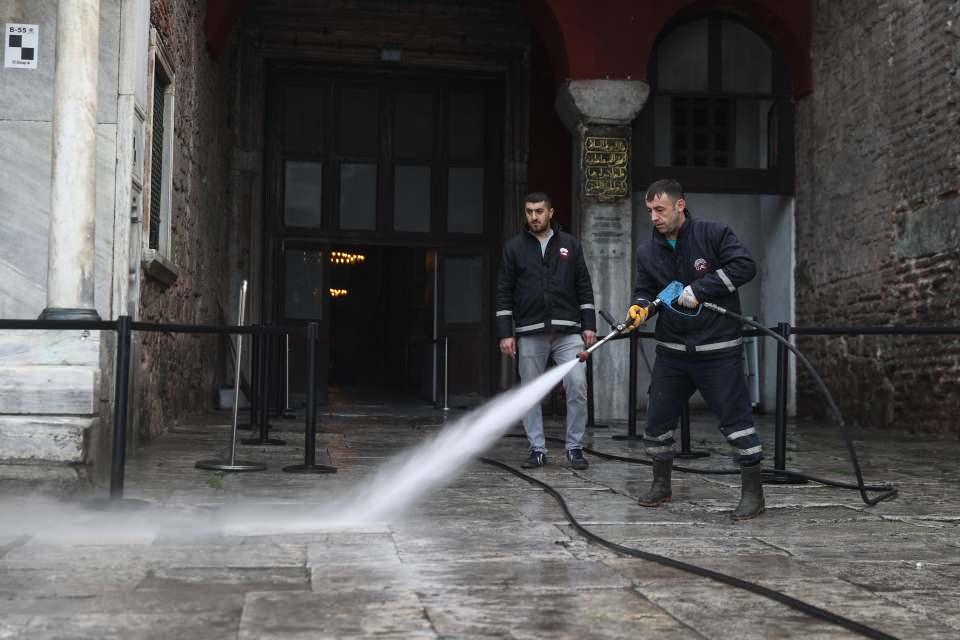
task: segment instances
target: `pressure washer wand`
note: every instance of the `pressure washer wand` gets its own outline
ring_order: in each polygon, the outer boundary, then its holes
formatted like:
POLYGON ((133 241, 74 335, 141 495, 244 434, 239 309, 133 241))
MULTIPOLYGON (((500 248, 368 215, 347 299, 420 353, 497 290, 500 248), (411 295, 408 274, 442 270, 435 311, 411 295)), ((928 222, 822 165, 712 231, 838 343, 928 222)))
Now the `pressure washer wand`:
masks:
POLYGON ((596 350, 605 343, 616 336, 626 332, 626 327, 625 323, 616 321, 604 310, 600 310, 599 313, 612 327, 612 331, 603 338, 584 351, 578 354, 578 358, 583 362, 587 360, 592 352, 596 350))

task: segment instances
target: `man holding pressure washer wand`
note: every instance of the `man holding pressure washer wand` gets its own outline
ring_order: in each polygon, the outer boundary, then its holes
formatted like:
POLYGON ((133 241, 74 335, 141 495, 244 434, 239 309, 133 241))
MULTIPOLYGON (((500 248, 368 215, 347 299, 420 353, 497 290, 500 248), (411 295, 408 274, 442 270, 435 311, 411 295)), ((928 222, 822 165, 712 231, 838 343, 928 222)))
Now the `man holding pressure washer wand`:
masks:
POLYGON ((635 330, 654 314, 660 312, 656 328, 657 354, 650 385, 646 427, 643 437, 645 449, 653 460, 653 480, 650 490, 638 499, 641 506, 655 507, 671 499, 671 473, 674 454, 674 431, 683 406, 697 389, 720 420, 719 429, 734 449, 734 461, 741 469, 741 500, 731 516, 736 520, 758 517, 765 509, 761 475, 762 446, 753 424, 751 403, 742 366, 742 324, 732 317, 712 312, 702 313, 701 302, 711 302, 739 314, 741 310, 738 288, 752 280, 756 273, 756 264, 728 226, 717 222, 692 218, 687 208, 681 185, 671 178, 655 181, 644 195, 654 228, 651 238, 638 247, 633 302, 628 311, 627 330, 635 330))

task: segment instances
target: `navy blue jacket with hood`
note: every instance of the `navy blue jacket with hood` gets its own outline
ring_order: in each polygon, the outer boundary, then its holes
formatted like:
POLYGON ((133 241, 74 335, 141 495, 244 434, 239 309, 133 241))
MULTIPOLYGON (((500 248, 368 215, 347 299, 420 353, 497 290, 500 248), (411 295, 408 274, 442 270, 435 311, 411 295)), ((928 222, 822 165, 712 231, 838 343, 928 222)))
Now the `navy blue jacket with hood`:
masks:
MULTIPOLYGON (((738 289, 755 278, 756 267, 752 258, 730 228, 720 222, 696 219, 686 210, 685 221, 679 231, 675 250, 670 246, 664 236, 654 228, 650 239, 639 246, 637 252, 637 270, 633 297, 635 304, 654 300, 665 286, 675 280, 690 286, 699 302, 712 302, 740 315, 741 309, 738 289)), ((683 317, 667 310, 659 311, 655 334, 658 344, 658 352, 685 357, 718 357, 739 352, 743 326, 736 319, 704 309, 697 317, 683 317)), ((691 309, 680 309, 691 314, 691 309)))

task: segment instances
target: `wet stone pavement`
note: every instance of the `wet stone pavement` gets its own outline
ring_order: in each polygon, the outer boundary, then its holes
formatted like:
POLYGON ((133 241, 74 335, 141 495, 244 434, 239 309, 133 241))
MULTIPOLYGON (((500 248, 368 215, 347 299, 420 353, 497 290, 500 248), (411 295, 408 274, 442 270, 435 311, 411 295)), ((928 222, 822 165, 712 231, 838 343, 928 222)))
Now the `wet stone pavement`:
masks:
MULTIPOLYGON (((125 496, 149 501, 149 506, 136 512, 101 512, 27 496, 0 496, 0 638, 173 638, 232 639, 353 638, 851 638, 860 636, 765 598, 651 562, 620 555, 584 540, 567 522, 559 505, 546 492, 500 469, 473 461, 448 485, 427 494, 401 518, 364 527, 270 531, 233 531, 216 527, 217 515, 241 504, 280 519, 343 495, 393 454, 428 437, 442 426, 435 411, 411 411, 389 415, 322 415, 316 460, 338 466, 336 475, 293 475, 280 470, 303 459, 303 421, 274 419, 273 435, 287 440, 287 447, 239 446, 239 458, 268 463, 268 471, 227 475, 194 469, 195 461, 221 455, 229 438, 226 413, 189 419, 128 461, 125 496)), ((766 485, 768 513, 755 520, 733 524, 728 516, 738 498, 738 477, 674 473, 674 500, 658 510, 639 507, 635 499, 650 483, 650 467, 589 457, 589 470, 572 471, 554 442, 548 467, 530 472, 559 490, 582 525, 611 541, 688 562, 772 588, 900 638, 959 638, 960 630, 960 442, 865 431, 856 441, 867 482, 896 482, 901 496, 872 508, 864 505, 856 492, 817 485, 766 485)), ((848 482, 853 478, 839 434, 832 428, 804 422, 791 426, 787 468, 848 482)), ((677 464, 728 468, 730 460, 709 416, 694 416, 693 444, 712 456, 677 464)), ((590 431, 590 447, 620 455, 643 456, 637 443, 611 439, 623 426, 590 431)), ((526 450, 523 439, 503 438, 487 455, 517 467, 526 450)), ((761 420, 764 445, 773 452, 772 426, 761 420)), ((549 435, 563 435, 555 422, 549 435)))

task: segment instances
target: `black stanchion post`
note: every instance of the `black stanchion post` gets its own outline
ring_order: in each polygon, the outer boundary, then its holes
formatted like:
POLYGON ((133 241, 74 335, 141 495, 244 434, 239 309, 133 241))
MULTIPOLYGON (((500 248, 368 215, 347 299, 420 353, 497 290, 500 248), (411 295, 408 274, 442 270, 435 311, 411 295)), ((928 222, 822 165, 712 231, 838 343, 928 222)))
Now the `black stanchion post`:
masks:
POLYGON ((130 354, 132 337, 130 316, 122 315, 117 319, 117 334, 115 396, 113 443, 110 488, 110 499, 123 498, 124 480, 128 399, 127 395, 129 380, 130 354))
POLYGON ((305 443, 304 464, 284 467, 283 471, 293 473, 336 473, 337 468, 329 465, 319 465, 315 464, 316 431, 316 357, 318 326, 314 321, 307 325, 307 398, 305 432, 305 443))
MULTIPOLYGON (((774 453, 774 469, 764 471, 764 482, 774 484, 802 484, 808 482, 802 478, 779 473, 785 470, 786 458, 786 437, 787 403, 789 384, 789 358, 790 352, 787 346, 777 341, 776 378, 775 434, 774 453)), ((791 331, 790 324, 786 322, 779 322, 775 331, 786 340, 790 339, 791 331)))
POLYGON ((258 350, 258 373, 257 377, 259 382, 256 395, 258 399, 257 404, 257 424, 259 428, 259 437, 245 439, 240 442, 245 445, 279 446, 286 445, 285 441, 277 438, 270 438, 269 434, 270 426, 269 418, 270 408, 269 394, 270 388, 269 380, 272 373, 272 362, 271 335, 268 330, 259 335, 258 350))
MULTIPOLYGON (((785 471, 787 402, 789 380, 788 375, 788 365, 789 351, 786 346, 777 342, 777 374, 775 424, 775 454, 774 467, 776 471, 785 471)), ((777 333, 785 339, 789 339, 790 333, 790 325, 784 321, 777 324, 777 333)))
MULTIPOLYGON (((251 364, 250 371, 248 407, 248 427, 252 430, 257 429, 258 419, 259 371, 259 343, 260 335, 255 332, 251 334, 250 343, 250 360, 251 364)), ((257 325, 251 325, 255 328, 257 325)))
POLYGON ((639 341, 639 335, 635 332, 631 332, 629 338, 628 343, 629 347, 628 370, 628 394, 627 431, 626 435, 617 435, 611 436, 615 439, 622 440, 640 440, 643 438, 637 435, 637 410, 638 358, 637 354, 639 341))
POLYGON ((270 333, 265 333, 261 336, 260 345, 260 408, 260 421, 257 423, 260 427, 260 433, 270 429, 270 333))
POLYGON ((132 324, 130 316, 122 315, 117 320, 114 327, 117 333, 112 453, 109 498, 99 497, 83 501, 82 506, 87 509, 99 511, 105 510, 112 511, 143 508, 148 505, 148 501, 123 498, 124 486, 128 401, 132 332, 132 324))

